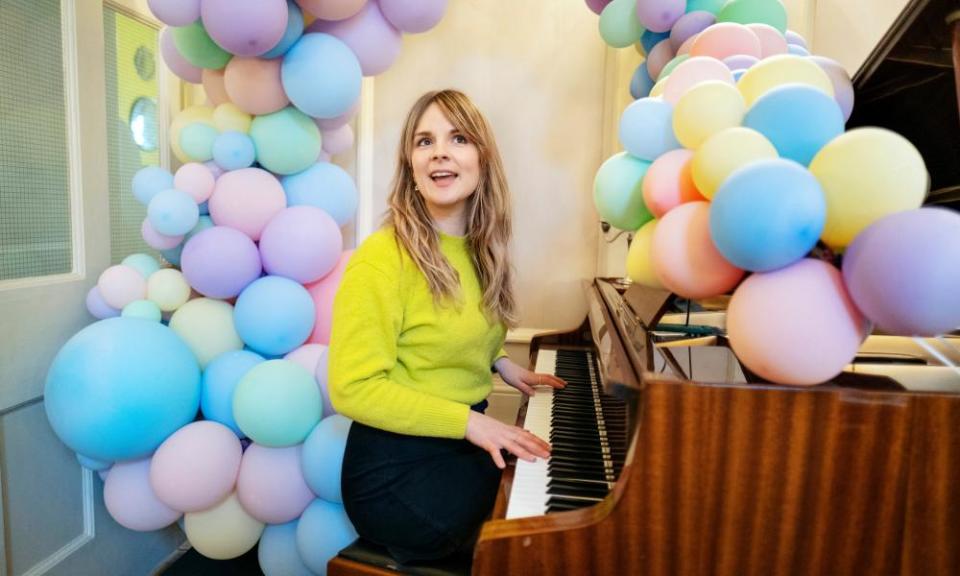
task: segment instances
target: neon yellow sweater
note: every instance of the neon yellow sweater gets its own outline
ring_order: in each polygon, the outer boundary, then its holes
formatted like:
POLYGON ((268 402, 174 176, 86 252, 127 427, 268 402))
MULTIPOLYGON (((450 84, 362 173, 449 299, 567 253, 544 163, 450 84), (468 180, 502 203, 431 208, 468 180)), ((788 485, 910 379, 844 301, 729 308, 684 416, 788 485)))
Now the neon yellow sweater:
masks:
POLYGON ((447 304, 436 307, 424 276, 406 251, 397 243, 392 228, 384 228, 371 235, 355 252, 346 269, 334 303, 328 372, 331 403, 338 412, 365 425, 407 435, 464 438, 470 405, 484 400, 492 389, 491 365, 504 352, 505 326, 488 322, 482 311, 482 292, 466 239, 440 234, 441 251, 460 276, 462 306, 447 304))

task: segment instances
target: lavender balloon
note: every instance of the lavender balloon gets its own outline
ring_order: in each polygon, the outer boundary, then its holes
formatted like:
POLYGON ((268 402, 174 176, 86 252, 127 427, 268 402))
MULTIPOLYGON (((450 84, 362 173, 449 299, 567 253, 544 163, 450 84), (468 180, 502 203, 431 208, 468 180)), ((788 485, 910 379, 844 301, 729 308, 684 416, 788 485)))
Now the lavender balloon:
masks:
POLYGON ((422 33, 434 27, 443 18, 447 5, 447 0, 380 0, 380 9, 387 20, 395 27, 404 33, 422 33))
POLYGON ((744 70, 748 69, 760 61, 759 59, 753 56, 745 54, 738 54, 723 59, 723 62, 731 71, 736 70, 744 70))
POLYGON ((347 19, 335 22, 318 20, 309 27, 307 31, 326 33, 338 38, 352 50, 359 62, 364 76, 374 76, 388 69, 398 56, 401 48, 402 34, 384 16, 376 2, 368 2, 359 13, 347 19))
POLYGON ((655 32, 668 32, 681 16, 683 16, 686 10, 686 0, 642 0, 637 3, 637 18, 642 25, 648 30, 655 32))
POLYGON ((807 43, 803 36, 796 32, 792 30, 787 30, 785 34, 785 38, 788 44, 800 46, 801 47, 807 49, 808 47, 807 43))
POLYGON ((201 0, 148 0, 148 5, 152 13, 161 21, 170 26, 186 26, 197 20, 200 16, 200 8, 201 0))
POLYGON ((817 63, 820 68, 826 72, 832 83, 834 90, 834 98, 839 105, 843 114, 844 122, 848 120, 853 110, 855 97, 851 79, 849 75, 842 65, 832 59, 821 56, 810 56, 811 60, 817 63))
POLYGON ((198 84, 202 82, 202 69, 191 64, 180 54, 175 45, 173 35, 170 28, 164 28, 160 34, 160 49, 162 57, 168 68, 176 75, 183 80, 192 83, 198 84))
POLYGON ((103 298, 96 284, 88 292, 86 298, 86 306, 91 315, 98 319, 105 319, 120 316, 121 311, 110 306, 103 298))
POLYGON ((255 244, 246 234, 227 226, 214 226, 197 234, 187 242, 181 255, 181 269, 188 283, 196 290, 206 296, 214 298, 229 298, 237 295, 249 284, 260 276, 262 269, 258 250, 255 244))
POLYGON ((286 0, 202 0, 201 15, 205 29, 212 39, 223 49, 237 56, 257 56, 270 50, 280 42, 286 32, 288 20, 288 10, 286 0))
POLYGON ((674 24, 670 32, 670 41, 672 47, 675 53, 687 39, 705 29, 716 22, 716 16, 710 12, 704 11, 693 11, 682 15, 674 24))
POLYGON ((892 214, 873 223, 857 236, 845 252, 842 270, 845 283, 857 307, 881 329, 892 334, 908 336, 934 336, 960 327, 960 270, 955 264, 960 261, 960 214, 942 208, 922 208, 892 214))
POLYGON ((320 208, 305 205, 289 207, 279 213, 267 224, 262 233, 259 246, 264 269, 271 275, 287 277, 302 284, 310 283, 323 277, 336 266, 342 249, 342 236, 338 225, 334 219, 320 208))

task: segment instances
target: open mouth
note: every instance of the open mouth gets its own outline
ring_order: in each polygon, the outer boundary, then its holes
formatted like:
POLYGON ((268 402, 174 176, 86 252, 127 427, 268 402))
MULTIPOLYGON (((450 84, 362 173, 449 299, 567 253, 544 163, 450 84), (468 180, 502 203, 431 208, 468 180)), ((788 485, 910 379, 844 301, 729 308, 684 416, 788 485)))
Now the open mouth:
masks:
POLYGON ((438 170, 430 173, 430 177, 436 184, 443 186, 452 183, 458 176, 458 174, 454 172, 446 170, 438 170))

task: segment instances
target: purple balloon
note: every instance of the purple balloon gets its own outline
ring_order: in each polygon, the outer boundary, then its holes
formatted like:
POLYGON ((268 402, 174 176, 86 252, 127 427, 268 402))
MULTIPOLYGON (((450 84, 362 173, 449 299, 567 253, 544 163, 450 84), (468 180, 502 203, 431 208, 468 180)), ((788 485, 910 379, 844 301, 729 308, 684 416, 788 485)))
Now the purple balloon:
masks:
POLYGON ((98 319, 103 319, 120 316, 121 311, 114 308, 105 302, 96 284, 88 292, 86 298, 86 306, 91 315, 98 319))
POLYGON ((200 0, 148 0, 148 5, 152 13, 161 21, 170 26, 185 26, 190 24, 200 18, 200 0))
POLYGON ((400 53, 402 34, 384 16, 377 3, 372 1, 366 3, 359 13, 347 19, 339 21, 329 21, 317 20, 308 28, 308 32, 318 32, 330 34, 345 43, 357 57, 364 76, 371 76, 379 74, 389 68, 400 53))
POLYGON ((285 277, 304 284, 318 280, 331 271, 337 265, 342 249, 342 236, 338 225, 334 219, 324 211, 314 206, 302 205, 287 208, 274 216, 264 229, 261 236, 259 246, 264 269, 268 274, 285 277))
POLYGON ((798 33, 792 30, 787 30, 785 34, 785 38, 788 44, 800 46, 806 49, 808 48, 806 40, 798 33))
POLYGON ((670 42, 675 53, 687 39, 705 29, 716 22, 716 15, 707 11, 694 11, 682 15, 674 24, 670 32, 670 42))
POLYGON ((600 15, 605 7, 613 0, 586 0, 586 3, 589 9, 595 13, 595 14, 600 15))
POLYGON ((677 21, 686 12, 686 0, 644 0, 637 3, 637 18, 642 25, 648 30, 652 32, 665 32, 670 31, 672 27, 677 21))
POLYGON ((211 298, 227 298, 236 296, 249 284, 260 277, 262 269, 258 250, 254 242, 245 234, 235 229, 224 226, 215 226, 202 231, 191 238, 184 247, 181 257, 181 269, 188 283, 198 292, 211 298))
POLYGON ((810 59, 817 63, 827 74, 830 79, 834 89, 834 98, 839 105, 843 114, 844 122, 848 120, 854 107, 855 95, 850 76, 841 64, 832 59, 821 56, 810 56, 810 59))
POLYGON ((380 0, 380 9, 386 19, 399 30, 405 33, 422 33, 434 27, 443 17, 449 0, 380 0))
POLYGON ((169 69, 176 75, 184 81, 196 84, 202 83, 202 69, 191 64, 180 54, 175 45, 173 37, 172 31, 169 27, 165 27, 161 32, 159 41, 161 54, 164 61, 169 69))
POLYGON ((882 330, 891 334, 907 336, 935 336, 960 327, 960 268, 954 264, 960 260, 960 214, 943 208, 920 208, 892 214, 878 220, 858 234, 845 253, 842 270, 845 283, 857 307, 882 330))
POLYGON ((736 70, 744 70, 748 69, 757 63, 759 59, 753 56, 745 54, 736 55, 730 56, 724 59, 723 62, 731 71, 736 70))
POLYGON ((278 44, 286 31, 288 20, 288 10, 286 0, 203 0, 201 12, 204 27, 212 39, 223 49, 235 55, 247 57, 260 55, 268 51, 278 44))

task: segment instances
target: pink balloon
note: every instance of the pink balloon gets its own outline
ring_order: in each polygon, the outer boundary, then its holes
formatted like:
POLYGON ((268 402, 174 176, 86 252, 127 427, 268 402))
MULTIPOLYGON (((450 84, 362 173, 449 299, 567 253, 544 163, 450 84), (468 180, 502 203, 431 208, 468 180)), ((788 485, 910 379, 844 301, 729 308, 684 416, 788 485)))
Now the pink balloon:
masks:
POLYGON ((334 118, 326 119, 318 118, 314 118, 316 125, 323 131, 336 129, 350 122, 356 115, 360 108, 360 99, 358 98, 350 108, 343 114, 334 118))
POLYGON ((267 52, 279 43, 286 30, 288 19, 288 12, 286 0, 203 0, 201 7, 201 17, 206 31, 215 42, 226 51, 239 56, 256 56, 267 52))
POLYGON ((786 38, 777 29, 767 24, 759 23, 747 24, 747 27, 756 35, 760 42, 761 48, 761 54, 760 58, 765 58, 774 55, 788 53, 786 38))
POLYGON ((820 260, 804 259, 790 266, 772 272, 752 274, 738 287, 730 301, 727 313, 727 327, 731 346, 744 365, 763 378, 782 384, 811 385, 826 381, 840 373, 845 366, 853 360, 866 334, 866 324, 844 287, 840 271, 831 265, 820 260))
POLYGON ((663 68, 676 56, 671 45, 669 38, 665 38, 656 44, 650 51, 647 57, 647 69, 651 78, 659 78, 663 68))
POLYGON ((723 62, 711 57, 691 57, 678 65, 667 78, 664 88, 663 99, 675 106, 679 100, 689 89, 702 82, 714 80, 724 82, 731 85, 735 84, 732 73, 723 62))
POLYGON ((379 0, 380 8, 385 18, 395 27, 402 32, 411 34, 424 32, 432 28, 442 20, 447 6, 447 0, 379 0))
POLYGON ((601 15, 603 10, 612 0, 586 0, 587 7, 597 15, 601 15))
POLYGON ((322 149, 331 156, 340 154, 349 151, 354 146, 354 134, 352 129, 348 123, 338 128, 331 130, 322 131, 322 149))
POLYGON ((97 287, 105 303, 115 309, 122 310, 128 303, 146 298, 146 279, 135 268, 121 264, 108 267, 99 277, 97 287))
POLYGON ((210 215, 216 225, 233 227, 249 236, 253 241, 258 241, 264 227, 274 216, 286 207, 286 199, 280 182, 270 172, 257 168, 246 168, 225 173, 217 179, 213 194, 208 202, 210 215))
POLYGON ((239 440, 230 428, 214 421, 201 420, 186 425, 167 438, 158 448, 152 457, 150 469, 150 483, 158 499, 171 508, 185 512, 196 512, 210 508, 226 498, 233 490, 240 467, 243 451, 239 440))
POLYGON ((323 210, 314 206, 301 205, 287 208, 276 214, 262 230, 259 247, 264 270, 269 274, 289 278, 303 284, 314 282, 327 275, 337 264, 342 248, 342 237, 339 227, 334 219, 323 210))
POLYGON ((202 81, 205 92, 213 107, 230 101, 224 83, 224 69, 217 70, 211 69, 202 69, 202 81))
POLYGON ((271 448, 252 443, 244 453, 237 482, 237 494, 242 507, 254 518, 267 524, 282 524, 296 519, 316 497, 306 484, 300 464, 302 445, 279 448, 271 448))
POLYGON ((760 40, 751 29, 741 24, 732 22, 720 22, 699 33, 696 39, 690 47, 690 56, 709 56, 721 60, 729 56, 740 54, 744 54, 760 58, 762 54, 760 40))
POLYGON ((314 301, 316 312, 316 318, 313 331, 308 341, 309 343, 329 344, 330 332, 332 317, 333 300, 353 250, 346 250, 340 256, 336 267, 322 279, 306 287, 314 301))
POLYGON ((333 21, 346 19, 358 13, 364 6, 368 0, 296 0, 297 4, 305 11, 320 19, 333 21))
POLYGON ((665 214, 658 224, 654 233, 652 252, 655 272, 663 285, 671 291, 685 298, 704 298, 722 294, 733 288, 745 273, 725 260, 712 241, 709 228, 710 202, 690 202, 677 207, 665 214))
POLYGON ((175 46, 172 33, 170 28, 164 28, 160 34, 160 49, 162 57, 168 68, 178 77, 187 82, 197 84, 202 82, 202 70, 198 67, 192 65, 181 55, 175 46))
POLYGON ((148 219, 150 218, 145 218, 141 227, 141 234, 146 244, 157 250, 165 250, 174 248, 180 244, 184 236, 169 236, 158 233, 148 219))
POLYGON ((676 51, 676 56, 689 54, 691 47, 696 40, 700 34, 695 34, 685 40, 676 51))
POLYGON ((846 71, 841 64, 832 59, 821 56, 810 56, 809 58, 819 65, 827 74, 830 79, 834 89, 834 97, 841 109, 845 123, 849 118, 853 110, 855 99, 855 95, 850 76, 846 71))
POLYGON ((290 103, 281 83, 281 58, 273 59, 245 58, 235 57, 225 66, 224 85, 230 100, 245 112, 255 115, 264 115, 281 110, 290 103))
POLYGON ((345 43, 357 57, 364 76, 372 76, 382 73, 390 67, 400 53, 402 34, 385 18, 376 2, 368 2, 360 12, 346 20, 334 21, 317 20, 308 28, 308 32, 319 32, 333 35, 345 43))
POLYGON ((326 163, 330 162, 332 158, 330 154, 322 149, 321 149, 316 160, 317 164, 322 162, 326 163))
POLYGON ((314 375, 323 399, 323 416, 325 417, 336 413, 331 404, 327 387, 327 345, 308 343, 287 354, 284 359, 297 363, 314 375))
POLYGON ((654 160, 643 179, 642 184, 642 191, 645 204, 656 219, 661 217, 673 208, 683 203, 707 200, 698 191, 693 181, 690 169, 690 165, 694 151, 681 148, 667 152, 654 160))
POLYGON ((642 0, 637 3, 637 19, 646 29, 652 32, 668 32, 678 20, 686 11, 686 0, 642 0))
POLYGON ((148 0, 148 6, 155 17, 169 26, 185 26, 190 24, 200 18, 200 6, 201 0, 148 0))
POLYGON ((181 513, 167 506, 157 498, 149 482, 150 458, 133 461, 119 462, 110 468, 104 484, 104 502, 107 510, 118 523, 129 529, 139 531, 149 531, 161 529, 177 521, 181 513))
POLYGON ((199 204, 209 199, 213 192, 215 181, 215 177, 207 167, 203 164, 194 162, 190 162, 181 166, 174 175, 174 187, 179 190, 186 192, 199 204))

